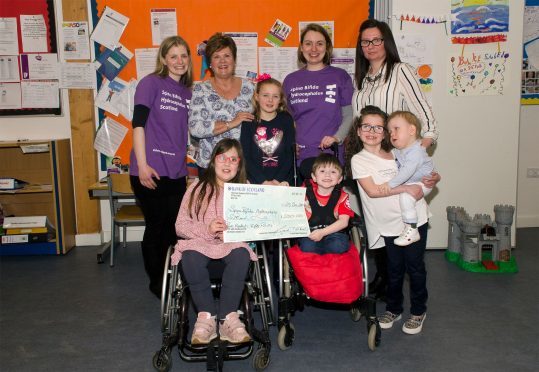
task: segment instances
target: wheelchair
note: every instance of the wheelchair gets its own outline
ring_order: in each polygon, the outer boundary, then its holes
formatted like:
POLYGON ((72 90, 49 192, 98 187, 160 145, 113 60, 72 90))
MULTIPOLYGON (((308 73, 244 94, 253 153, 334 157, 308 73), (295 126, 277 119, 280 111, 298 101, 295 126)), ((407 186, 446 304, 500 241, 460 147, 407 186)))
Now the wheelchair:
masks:
MULTIPOLYGON (((279 257, 278 320, 278 332, 277 345, 282 350, 287 350, 292 346, 295 338, 295 329, 291 320, 296 311, 303 311, 306 305, 323 302, 323 300, 310 298, 305 291, 303 285, 298 279, 289 256, 289 250, 298 247, 292 247, 289 241, 280 241, 278 253, 279 257)), ((343 304, 348 308, 352 321, 357 322, 365 316, 367 329, 367 343, 370 350, 374 351, 381 343, 381 330, 376 315, 376 299, 369 297, 368 277, 366 228, 363 221, 356 215, 351 220, 349 226, 349 233, 352 244, 350 249, 357 249, 361 268, 361 295, 350 303, 343 304)), ((347 185, 345 179, 345 187, 351 187, 353 192, 353 180, 347 185)))
MULTIPOLYGON (((152 361, 153 367, 158 371, 169 371, 172 365, 171 355, 173 348, 177 345, 180 358, 187 362, 206 362, 207 371, 222 371, 224 360, 244 360, 253 355, 252 366, 256 371, 262 371, 269 365, 271 345, 268 327, 275 324, 273 305, 273 295, 269 273, 267 254, 263 244, 248 243, 256 252, 258 259, 251 264, 240 303, 240 317, 246 325, 246 329, 251 336, 252 340, 242 344, 233 344, 215 339, 207 345, 192 345, 189 337, 189 311, 190 299, 189 286, 182 277, 181 270, 181 260, 179 265, 171 265, 171 257, 174 252, 174 246, 169 247, 166 259, 161 297, 161 321, 162 345, 160 349, 154 353, 152 361), (260 313, 262 330, 255 328, 254 312, 260 313)), ((214 296, 218 297, 220 289, 220 278, 222 274, 224 265, 218 259, 210 262, 209 268, 214 296)))

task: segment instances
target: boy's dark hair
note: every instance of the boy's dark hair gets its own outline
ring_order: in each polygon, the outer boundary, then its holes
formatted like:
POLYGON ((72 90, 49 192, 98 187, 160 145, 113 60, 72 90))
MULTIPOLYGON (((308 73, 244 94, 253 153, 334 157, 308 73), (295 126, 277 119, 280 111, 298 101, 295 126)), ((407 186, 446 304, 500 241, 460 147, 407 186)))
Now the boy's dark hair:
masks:
POLYGON ((314 161, 312 168, 312 173, 313 173, 320 167, 325 165, 328 166, 333 166, 339 170, 342 176, 343 170, 343 168, 338 159, 338 158, 331 154, 326 153, 322 153, 318 155, 314 161))

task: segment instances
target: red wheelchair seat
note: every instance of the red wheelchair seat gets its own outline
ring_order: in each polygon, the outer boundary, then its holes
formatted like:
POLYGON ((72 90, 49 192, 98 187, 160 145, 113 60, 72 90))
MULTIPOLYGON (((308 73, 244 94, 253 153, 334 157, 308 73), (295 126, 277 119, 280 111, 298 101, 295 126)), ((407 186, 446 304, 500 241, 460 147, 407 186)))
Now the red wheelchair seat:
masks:
POLYGON ((350 304, 359 298, 363 292, 362 269, 358 250, 351 241, 349 250, 341 254, 327 254, 321 255, 313 253, 302 252, 297 244, 287 250, 287 256, 297 278, 303 287, 307 295, 311 298, 318 301, 345 304, 350 304))

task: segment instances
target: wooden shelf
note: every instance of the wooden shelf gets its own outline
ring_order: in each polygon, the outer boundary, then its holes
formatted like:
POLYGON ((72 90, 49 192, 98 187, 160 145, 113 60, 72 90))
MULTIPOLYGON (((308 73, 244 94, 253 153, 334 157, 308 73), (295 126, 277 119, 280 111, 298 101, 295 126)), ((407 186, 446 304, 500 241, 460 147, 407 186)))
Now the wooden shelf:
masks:
POLYGON ((0 245, 0 255, 27 254, 66 254, 75 244, 76 224, 70 143, 68 139, 61 140, 13 142, 0 142, 0 177, 10 177, 19 179, 29 183, 25 187, 17 190, 0 192, 0 201, 6 215, 23 216, 46 215, 56 230, 56 241, 43 243, 19 244, 8 244, 0 245), (23 153, 20 146, 29 144, 48 144, 49 152, 23 153))
POLYGON ((1 189, 0 194, 18 194, 39 193, 52 193, 53 191, 52 185, 28 185, 20 189, 12 190, 2 190, 1 189))

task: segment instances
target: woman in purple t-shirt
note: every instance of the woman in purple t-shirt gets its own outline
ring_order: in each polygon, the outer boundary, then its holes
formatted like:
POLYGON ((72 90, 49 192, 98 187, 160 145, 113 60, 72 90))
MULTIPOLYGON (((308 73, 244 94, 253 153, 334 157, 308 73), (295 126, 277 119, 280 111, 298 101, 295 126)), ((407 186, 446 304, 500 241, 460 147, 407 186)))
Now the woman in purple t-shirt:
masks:
POLYGON ((175 222, 186 187, 187 166, 185 161, 188 136, 188 111, 191 98, 192 70, 191 53, 188 45, 180 36, 172 36, 164 39, 159 48, 155 71, 139 81, 135 95, 135 104, 132 123, 133 127, 133 147, 130 160, 130 171, 132 188, 143 212, 146 226, 142 243, 142 250, 145 268, 150 280, 149 288, 151 292, 160 298, 164 265, 168 247, 176 242, 175 222))
MULTIPOLYGON (((289 109, 296 123, 296 138, 299 154, 299 161, 316 157, 321 150, 327 149, 334 143, 341 143, 346 136, 352 124, 352 113, 351 100, 354 89, 351 78, 346 71, 329 65, 333 49, 331 39, 325 29, 317 24, 308 24, 301 33, 298 51, 298 60, 304 67, 288 75, 285 79, 283 85, 289 109)), ((342 146, 340 146, 341 163, 343 159, 342 146)))

